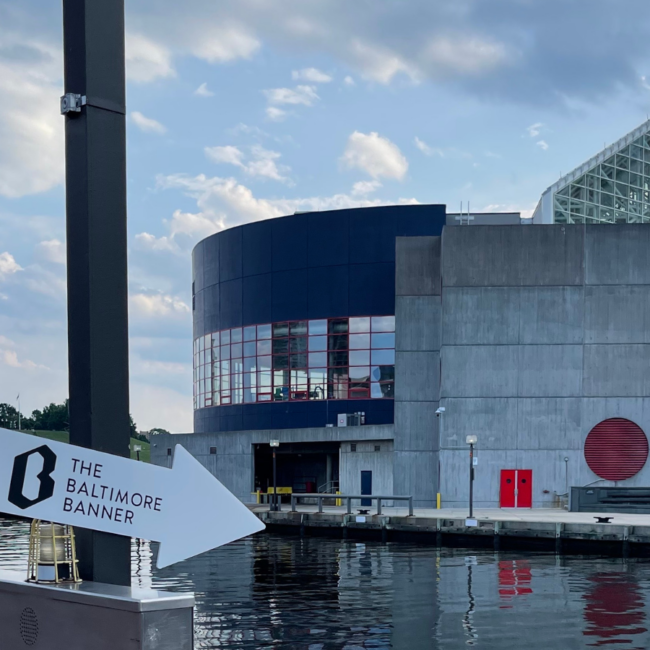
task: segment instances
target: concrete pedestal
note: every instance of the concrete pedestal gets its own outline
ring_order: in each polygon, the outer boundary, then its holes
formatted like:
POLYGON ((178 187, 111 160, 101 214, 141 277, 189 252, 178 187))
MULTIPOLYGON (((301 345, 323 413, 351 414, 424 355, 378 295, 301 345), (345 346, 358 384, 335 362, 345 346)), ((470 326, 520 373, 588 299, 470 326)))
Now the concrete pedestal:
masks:
POLYGON ((49 585, 26 583, 24 572, 0 571, 0 626, 3 650, 23 650, 29 647, 49 650, 193 650, 193 617, 194 595, 167 592, 89 582, 79 584, 49 585))

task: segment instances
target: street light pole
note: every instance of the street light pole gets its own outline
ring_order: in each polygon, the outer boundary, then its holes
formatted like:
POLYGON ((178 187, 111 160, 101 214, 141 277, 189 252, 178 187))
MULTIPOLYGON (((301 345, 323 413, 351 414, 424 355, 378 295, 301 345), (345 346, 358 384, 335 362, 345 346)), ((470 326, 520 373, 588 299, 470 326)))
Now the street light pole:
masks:
POLYGON ((470 452, 469 456, 470 462, 470 474, 469 497, 469 517, 473 519, 473 486, 474 478, 473 455, 473 444, 470 443, 470 452))
MULTIPOLYGON (((474 446, 477 442, 477 435, 468 435, 466 438, 466 442, 469 446, 469 517, 468 522, 474 522, 473 509, 473 494, 474 472, 474 446)), ((476 523, 471 523, 471 525, 476 525, 476 523)))
POLYGON ((273 463, 273 498, 270 510, 273 511, 278 511, 277 485, 276 458, 276 451, 279 446, 279 440, 270 440, 270 446, 272 447, 273 463))

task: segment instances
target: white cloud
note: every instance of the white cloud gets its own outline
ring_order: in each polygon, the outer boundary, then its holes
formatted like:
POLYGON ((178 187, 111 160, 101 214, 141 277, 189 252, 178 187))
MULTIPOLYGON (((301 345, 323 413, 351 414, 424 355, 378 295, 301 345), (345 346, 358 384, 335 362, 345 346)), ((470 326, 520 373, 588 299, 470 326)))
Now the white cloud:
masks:
MULTIPOLYGON (((250 189, 231 178, 208 177, 201 175, 194 177, 183 175, 158 177, 158 187, 162 189, 176 189, 197 200, 198 213, 185 213, 177 210, 166 224, 170 234, 158 239, 146 232, 138 236, 140 242, 152 249, 162 250, 172 242, 180 242, 188 248, 201 238, 227 228, 255 221, 283 216, 299 211, 333 210, 391 204, 395 202, 367 198, 368 194, 380 187, 378 180, 356 183, 351 194, 338 194, 322 197, 264 199, 256 197, 250 189)), ((417 203, 416 199, 399 199, 399 203, 417 203)))
POLYGON ((282 173, 290 171, 287 166, 277 164, 276 160, 280 158, 281 154, 272 150, 268 150, 259 145, 251 146, 251 154, 253 158, 245 167, 245 171, 252 176, 264 177, 279 181, 285 182, 289 179, 282 173))
POLYGON ((266 110, 267 117, 272 121, 278 122, 282 121, 287 117, 288 113, 284 110, 273 106, 268 106, 266 110))
POLYGON ((230 164, 243 167, 243 162, 244 154, 241 150, 234 146, 216 146, 214 147, 205 147, 204 151, 207 157, 213 162, 230 164))
POLYGON ((172 65, 172 54, 166 47, 140 34, 126 33, 126 67, 128 80, 143 83, 175 76, 175 71, 172 65))
POLYGON ((376 179, 381 177, 402 180, 408 170, 408 162, 397 146, 388 139, 380 136, 376 131, 366 134, 356 131, 349 136, 345 152, 341 158, 342 164, 346 167, 360 169, 366 172, 372 177, 376 179))
POLYGON ((142 113, 135 111, 130 113, 130 118, 133 122, 141 131, 149 133, 164 134, 167 132, 166 127, 162 124, 154 119, 146 117, 142 113))
POLYGON ((268 134, 258 127, 256 126, 252 126, 241 122, 233 128, 227 130, 229 134, 235 136, 242 134, 257 136, 262 137, 268 137, 268 134))
POLYGON ((333 77, 313 67, 305 68, 306 69, 292 71, 292 79, 295 81, 303 81, 311 83, 328 83, 332 81, 333 77))
POLYGON ((4 31, 0 45, 6 48, 20 48, 24 55, 13 58, 0 58, 0 195, 11 198, 17 198, 46 191, 61 183, 64 178, 64 121, 56 108, 61 94, 62 51, 35 41, 29 36, 13 36, 4 31))
POLYGON ((212 97, 216 94, 209 90, 205 81, 194 91, 194 95, 202 97, 212 97))
POLYGON ((445 157, 445 154, 443 150, 438 148, 433 148, 416 136, 414 139, 414 142, 417 148, 423 153, 428 156, 436 155, 441 157, 445 157))
POLYGON ((210 90, 208 90, 208 84, 204 81, 193 93, 198 97, 214 97, 214 93, 210 90))
POLYGON ((371 181, 361 181, 354 183, 352 190, 352 196, 365 196, 374 192, 378 189, 382 187, 382 183, 380 181, 375 180, 371 181))
MULTIPOLYGON (((260 42, 248 29, 241 26, 229 25, 224 26, 213 22, 194 30, 194 40, 191 49, 192 53, 199 58, 203 59, 210 63, 225 63, 240 58, 250 58, 260 47, 260 42)), ((189 25, 196 28, 194 21, 188 21, 189 25)))
POLYGON ((154 294, 136 293, 129 296, 130 309, 130 313, 136 316, 149 318, 160 317, 184 316, 190 313, 190 307, 178 298, 173 296, 161 294, 154 294))
POLYGON ((0 253, 0 280, 3 280, 19 271, 22 271, 23 269, 15 260, 15 258, 8 252, 0 253))
POLYGON ((508 59, 505 47, 500 43, 476 37, 466 37, 457 34, 452 36, 440 36, 431 41, 424 53, 424 60, 427 64, 431 74, 435 76, 450 76, 460 74, 468 76, 480 74, 501 66, 508 59))
POLYGON ((351 55, 357 66, 365 77, 383 84, 389 84, 397 74, 404 74, 416 83, 420 77, 420 72, 414 64, 408 62, 394 51, 379 45, 373 45, 354 38, 351 47, 351 55))
POLYGON ((526 130, 531 138, 534 138, 540 135, 541 129, 544 125, 543 123, 538 122, 526 128, 526 130))
POLYGON ((542 140, 539 141, 535 144, 541 149, 544 151, 548 150, 549 146, 546 141, 542 140))
POLYGON ((2 350, 0 347, 0 358, 4 363, 6 365, 13 368, 38 369, 50 370, 45 366, 41 365, 27 359, 23 361, 19 360, 17 352, 13 350, 2 350))
POLYGON ((41 259, 57 264, 66 264, 66 252, 65 245, 57 239, 53 239, 51 240, 46 240, 39 243, 36 248, 37 253, 41 259))
POLYGON ((344 79, 344 84, 347 86, 352 87, 356 85, 356 83, 352 77, 348 75, 344 79))
MULTIPOLYGON (((157 427, 161 427, 175 433, 191 433, 193 429, 193 418, 191 388, 191 374, 186 395, 169 387, 156 386, 139 381, 132 382, 130 402, 139 429, 145 431, 157 427)), ((157 444, 154 439, 151 444, 157 444)))
POLYGON ((141 249, 159 252, 168 252, 179 253, 181 252, 175 241, 169 237, 163 237, 157 238, 152 234, 145 232, 136 234, 135 239, 137 244, 141 249))
POLYGON ((207 157, 214 162, 234 165, 244 170, 248 175, 266 178, 283 182, 289 182, 288 176, 282 175, 291 169, 276 162, 282 155, 278 152, 268 150, 260 145, 255 145, 250 148, 250 158, 244 161, 245 154, 238 148, 234 146, 205 147, 205 152, 207 157))
POLYGON ((268 101, 272 105, 299 105, 312 106, 314 102, 319 99, 314 86, 306 85, 297 85, 294 89, 286 88, 278 88, 265 90, 263 91, 268 101))
POLYGON ((53 268, 52 270, 44 268, 37 264, 33 264, 25 269, 25 276, 23 280, 24 285, 31 291, 47 297, 61 304, 65 301, 67 291, 67 287, 64 268, 60 267, 53 268))

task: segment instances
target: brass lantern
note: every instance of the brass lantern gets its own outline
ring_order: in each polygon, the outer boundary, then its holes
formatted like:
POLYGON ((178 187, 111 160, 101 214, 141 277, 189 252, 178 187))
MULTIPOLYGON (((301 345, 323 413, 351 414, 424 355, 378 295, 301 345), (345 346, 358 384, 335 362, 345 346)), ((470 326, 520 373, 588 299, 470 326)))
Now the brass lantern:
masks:
POLYGON ((28 566, 28 582, 46 583, 81 582, 78 572, 74 532, 72 526, 37 520, 33 520, 31 525, 28 566))

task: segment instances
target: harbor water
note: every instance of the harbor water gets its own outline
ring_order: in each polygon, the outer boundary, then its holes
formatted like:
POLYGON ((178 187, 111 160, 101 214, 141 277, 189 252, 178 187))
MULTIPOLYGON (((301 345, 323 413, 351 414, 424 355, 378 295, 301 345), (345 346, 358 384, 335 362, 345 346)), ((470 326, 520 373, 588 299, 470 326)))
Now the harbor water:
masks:
MULTIPOLYGON (((195 618, 196 648, 278 649, 297 650, 358 650, 364 648, 396 648, 402 650, 480 648, 487 650, 505 649, 650 648, 650 560, 453 549, 398 543, 365 542, 260 534, 159 571, 152 566, 156 550, 147 542, 132 542, 133 584, 176 591, 195 591, 197 602, 195 618)), ((0 519, 0 567, 26 571, 28 524, 0 519)))

